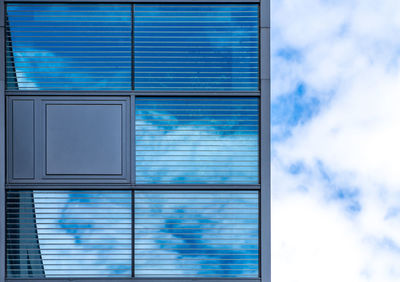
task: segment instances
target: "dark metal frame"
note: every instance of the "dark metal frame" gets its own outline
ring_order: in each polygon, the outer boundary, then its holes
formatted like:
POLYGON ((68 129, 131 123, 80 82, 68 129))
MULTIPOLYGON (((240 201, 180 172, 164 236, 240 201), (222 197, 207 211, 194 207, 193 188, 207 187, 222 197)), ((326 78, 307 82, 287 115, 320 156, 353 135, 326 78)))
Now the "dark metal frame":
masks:
MULTIPOLYGON (((271 234, 270 173, 270 0, 119 0, 115 1, 111 0, 0 0, 0 131, 0 281, 33 281, 54 282, 71 281, 93 282, 104 281, 169 282, 176 281, 187 282, 191 281, 224 282, 271 282, 271 234), (196 3, 223 4, 233 3, 259 4, 260 18, 259 23, 260 57, 260 90, 252 92, 198 91, 74 91, 72 95, 106 95, 131 96, 131 109, 134 109, 135 96, 252 96, 260 97, 260 185, 155 185, 107 184, 6 184, 6 118, 5 105, 7 96, 32 95, 52 96, 65 95, 71 95, 71 92, 63 91, 5 91, 5 3, 55 3, 161 3, 196 3), (98 190, 105 189, 142 190, 150 189, 155 190, 169 189, 177 190, 181 189, 190 190, 259 190, 260 201, 260 278, 249 279, 233 278, 226 279, 190 278, 93 278, 25 279, 6 279, 6 266, 5 231, 6 226, 5 217, 5 195, 6 189, 34 189, 38 190, 55 189, 94 189, 98 190)), ((131 183, 134 179, 135 154, 133 149, 130 157, 132 170, 131 183)), ((130 119, 134 119, 133 111, 130 119)))

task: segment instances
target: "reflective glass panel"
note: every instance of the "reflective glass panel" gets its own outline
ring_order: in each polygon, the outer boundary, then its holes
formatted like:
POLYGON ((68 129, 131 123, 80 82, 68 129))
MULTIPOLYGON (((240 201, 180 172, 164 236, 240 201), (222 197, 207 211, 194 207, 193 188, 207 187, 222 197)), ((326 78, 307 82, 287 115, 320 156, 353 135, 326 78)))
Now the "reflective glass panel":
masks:
POLYGON ((131 240, 132 233, 131 214, 131 191, 37 191, 25 190, 23 191, 7 191, 7 278, 41 278, 64 277, 131 277, 131 255, 132 251, 131 240))
POLYGON ((111 4, 7 4, 6 38, 6 58, 7 90, 131 90, 131 42, 132 38, 131 15, 131 5, 111 4))
POLYGON ((235 278, 254 278, 258 276, 258 262, 259 256, 258 239, 258 192, 252 191, 136 191, 135 195, 135 277, 172 277, 235 278))
POLYGON ((200 184, 258 184, 258 165, 259 111, 258 98, 186 97, 179 98, 165 97, 138 97, 136 103, 136 184, 183 184, 187 183, 200 184))
POLYGON ((258 89, 258 5, 210 5, 142 4, 136 4, 134 14, 135 90, 188 90, 253 91, 258 89))

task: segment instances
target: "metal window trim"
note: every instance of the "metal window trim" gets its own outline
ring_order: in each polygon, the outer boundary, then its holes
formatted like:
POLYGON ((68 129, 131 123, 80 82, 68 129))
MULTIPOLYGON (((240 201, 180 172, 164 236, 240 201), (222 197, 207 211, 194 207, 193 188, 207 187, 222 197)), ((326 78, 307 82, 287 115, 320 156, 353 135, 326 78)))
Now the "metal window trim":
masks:
POLYGON ((51 278, 47 279, 7 279, 4 281, 9 282, 25 281, 28 282, 30 281, 35 282, 105 282, 109 281, 120 282, 118 281, 125 282, 172 282, 176 281, 185 282, 194 282, 198 281, 211 282, 261 282, 261 278, 248 278, 250 279, 242 278, 231 278, 227 279, 221 278, 222 279, 212 278, 211 279, 205 278, 67 278, 69 279, 61 278, 51 278))
POLYGON ((260 190, 261 185, 228 185, 230 184, 222 185, 202 185, 204 184, 194 185, 183 184, 181 185, 141 185, 119 184, 51 184, 6 184, 5 186, 7 190, 186 190, 219 191, 229 191, 252 190, 260 190))
POLYGON ((260 49, 260 88, 261 92, 260 103, 260 167, 261 168, 260 181, 261 188, 260 195, 260 236, 261 240, 260 251, 260 256, 261 262, 260 266, 261 282, 271 282, 271 166, 270 162, 271 158, 270 149, 271 144, 270 121, 270 37, 270 0, 260 0, 260 49))
POLYGON ((258 97, 261 95, 261 91, 247 92, 242 92, 238 91, 232 92, 224 92, 212 91, 208 92, 202 91, 164 91, 160 92, 156 91, 45 91, 41 90, 35 91, 19 91, 9 90, 4 92, 6 96, 89 96, 93 95, 100 96, 123 96, 127 95, 144 96, 208 96, 212 97, 229 96, 258 97))
POLYGON ((118 3, 125 4, 129 4, 138 3, 136 4, 145 3, 151 3, 155 4, 162 3, 162 4, 169 3, 182 4, 189 3, 193 4, 194 3, 205 3, 216 4, 220 3, 227 4, 250 3, 248 4, 255 3, 259 3, 263 0, 115 0, 117 1, 109 0, 38 0, 40 1, 34 0, 1 0, 7 3, 65 3, 107 3, 120 4, 118 3))

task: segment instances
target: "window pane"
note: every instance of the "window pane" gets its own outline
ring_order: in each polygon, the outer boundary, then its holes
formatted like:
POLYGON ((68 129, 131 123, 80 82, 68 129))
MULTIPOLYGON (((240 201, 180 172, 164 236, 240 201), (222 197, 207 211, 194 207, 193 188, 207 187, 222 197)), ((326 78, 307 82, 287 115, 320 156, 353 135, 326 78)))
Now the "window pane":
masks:
POLYGON ((115 191, 27 191, 8 191, 7 196, 7 274, 9 278, 80 277, 130 277, 131 270, 131 192, 115 191))
POLYGON ((141 97, 136 99, 136 183, 141 184, 183 184, 187 183, 202 184, 258 184, 258 136, 259 117, 258 98, 219 98, 192 97, 172 98, 168 97, 154 98, 141 97))
POLYGON ((131 5, 97 4, 7 4, 7 41, 7 90, 131 90, 131 5))
POLYGON ((135 82, 135 90, 222 90, 253 91, 258 89, 258 5, 184 5, 140 4, 135 6, 134 19, 135 82))
POLYGON ((227 192, 219 191, 210 192, 202 191, 136 191, 135 196, 135 277, 188 277, 221 278, 258 277, 258 193, 254 191, 227 192))

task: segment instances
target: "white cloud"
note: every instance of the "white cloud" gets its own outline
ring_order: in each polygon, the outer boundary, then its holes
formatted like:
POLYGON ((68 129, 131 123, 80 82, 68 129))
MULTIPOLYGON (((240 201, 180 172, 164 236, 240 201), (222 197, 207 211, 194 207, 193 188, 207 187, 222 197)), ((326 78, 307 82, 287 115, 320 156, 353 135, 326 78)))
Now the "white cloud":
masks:
POLYGON ((379 2, 367 0, 360 1, 274 0, 272 4, 272 76, 273 102, 295 90, 299 82, 306 84, 305 98, 316 97, 322 102, 318 113, 309 121, 290 128, 291 136, 282 142, 273 144, 273 226, 273 282, 300 281, 400 281, 400 212, 395 212, 400 206, 400 175, 399 171, 400 145, 400 71, 399 67, 400 49, 400 18, 398 14, 400 2, 388 0, 379 2), (359 193, 353 198, 334 199, 335 192, 341 189, 355 189, 359 193), (296 50, 295 59, 290 60, 278 55, 281 49, 296 50), (361 205, 361 212, 351 213, 348 209, 349 201, 355 200, 361 205), (295 174, 288 173, 288 168, 295 163, 302 163, 304 168, 295 174), (328 174, 328 180, 321 171, 321 163, 328 174))

